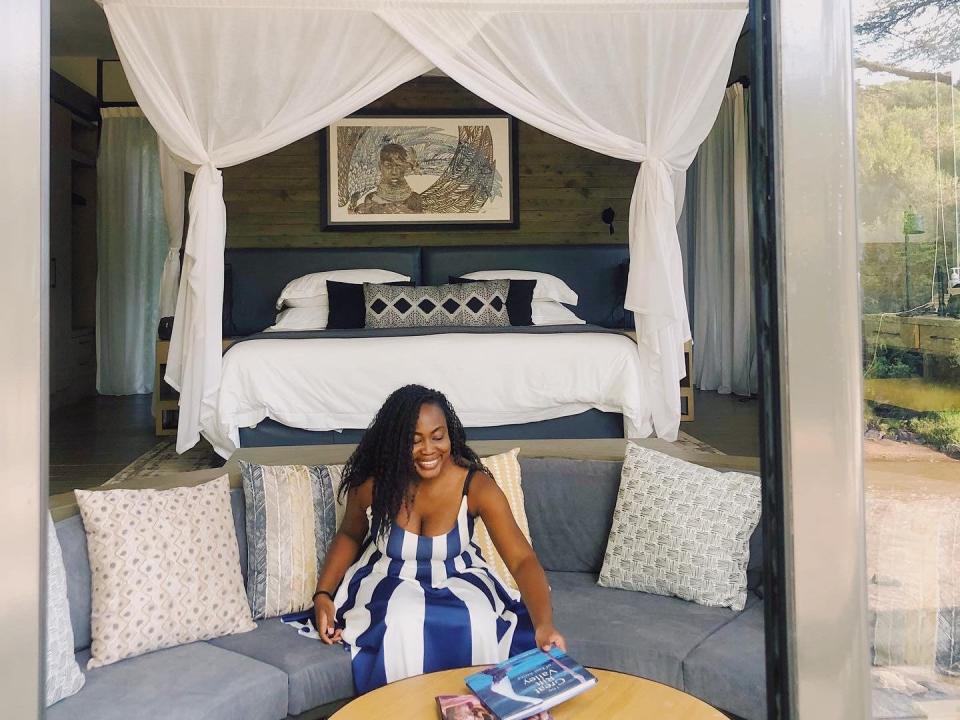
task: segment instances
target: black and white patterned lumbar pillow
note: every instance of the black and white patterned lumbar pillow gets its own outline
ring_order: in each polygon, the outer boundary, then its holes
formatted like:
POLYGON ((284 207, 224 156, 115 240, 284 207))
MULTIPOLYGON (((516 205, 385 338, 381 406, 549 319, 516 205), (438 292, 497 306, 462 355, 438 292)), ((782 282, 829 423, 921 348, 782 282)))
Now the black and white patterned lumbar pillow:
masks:
POLYGON ((476 326, 501 327, 510 325, 506 301, 509 289, 509 279, 488 281, 416 287, 402 287, 380 284, 364 283, 365 328, 423 327, 430 326, 476 326))
POLYGON ((746 570, 749 558, 749 540, 761 516, 760 478, 736 472, 721 473, 630 443, 627 447, 615 511, 599 582, 603 586, 675 596, 709 606, 728 607, 738 611, 744 609, 747 596, 746 570))

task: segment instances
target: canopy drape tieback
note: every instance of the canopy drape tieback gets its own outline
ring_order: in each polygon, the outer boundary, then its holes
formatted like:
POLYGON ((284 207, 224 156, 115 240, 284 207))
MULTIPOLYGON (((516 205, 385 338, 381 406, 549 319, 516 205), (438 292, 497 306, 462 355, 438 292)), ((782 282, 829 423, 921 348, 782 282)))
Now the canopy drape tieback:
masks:
POLYGON ((189 200, 190 222, 186 239, 183 268, 165 379, 181 396, 178 420, 177 451, 183 453, 199 441, 202 415, 211 412, 220 382, 221 333, 203 331, 209 328, 218 328, 222 326, 223 273, 214 270, 223 262, 226 225, 226 212, 223 196, 222 173, 212 161, 206 161, 196 172, 189 200), (200 328, 193 328, 192 324, 200 320, 200 328))

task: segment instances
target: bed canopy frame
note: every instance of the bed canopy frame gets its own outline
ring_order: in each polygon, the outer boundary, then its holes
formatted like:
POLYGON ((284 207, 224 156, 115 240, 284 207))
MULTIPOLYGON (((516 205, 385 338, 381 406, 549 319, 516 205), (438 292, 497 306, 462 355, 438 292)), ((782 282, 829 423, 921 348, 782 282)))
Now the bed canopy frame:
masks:
POLYGON ((629 214, 630 269, 625 307, 635 313, 639 352, 653 411, 641 432, 675 440, 680 420, 679 382, 684 375, 683 346, 689 335, 676 222, 681 208, 684 173, 713 124, 723 96, 737 39, 748 12, 745 0, 153 0, 100 0, 134 96, 179 168, 196 174, 189 199, 189 223, 178 289, 175 251, 168 256, 163 293, 168 306, 176 295, 176 316, 165 380, 181 393, 177 451, 193 447, 212 408, 220 378, 223 272, 226 221, 221 169, 271 152, 333 123, 435 66, 471 92, 538 129, 599 153, 640 163, 629 214))

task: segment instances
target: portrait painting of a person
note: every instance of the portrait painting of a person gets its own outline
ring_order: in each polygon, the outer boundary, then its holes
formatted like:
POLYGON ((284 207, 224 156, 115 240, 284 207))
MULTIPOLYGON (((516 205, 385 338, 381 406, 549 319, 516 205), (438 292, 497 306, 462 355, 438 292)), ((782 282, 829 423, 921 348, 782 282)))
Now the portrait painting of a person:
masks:
POLYGON ((422 212, 421 196, 411 188, 406 179, 414 165, 404 147, 395 143, 387 143, 381 147, 379 157, 379 180, 377 188, 369 193, 355 206, 354 211, 361 214, 402 214, 422 212))

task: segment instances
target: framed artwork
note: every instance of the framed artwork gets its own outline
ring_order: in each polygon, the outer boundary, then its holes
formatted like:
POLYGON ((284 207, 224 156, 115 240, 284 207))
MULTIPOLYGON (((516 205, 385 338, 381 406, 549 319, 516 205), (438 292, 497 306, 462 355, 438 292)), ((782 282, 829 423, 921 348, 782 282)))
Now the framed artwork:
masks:
POLYGON ((516 119, 503 113, 480 113, 464 114, 426 114, 354 115, 334 123, 321 134, 322 218, 326 230, 411 230, 516 228, 519 224, 516 137, 516 119))

